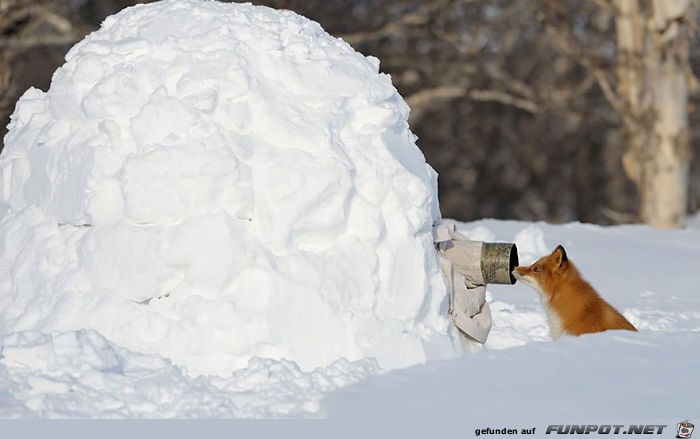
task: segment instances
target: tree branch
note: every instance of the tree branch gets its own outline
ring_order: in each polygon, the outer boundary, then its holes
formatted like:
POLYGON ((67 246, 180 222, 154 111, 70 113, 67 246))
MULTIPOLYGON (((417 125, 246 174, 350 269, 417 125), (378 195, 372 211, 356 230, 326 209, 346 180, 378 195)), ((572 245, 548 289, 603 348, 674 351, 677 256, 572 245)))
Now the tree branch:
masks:
POLYGON ((46 46, 60 46, 72 44, 79 40, 83 36, 76 34, 69 34, 65 35, 46 35, 30 37, 16 38, 0 38, 0 50, 25 50, 33 47, 46 46))
POLYGON ((411 109, 410 118, 412 122, 421 119, 426 112, 440 101, 459 98, 464 96, 466 92, 466 88, 459 86, 440 86, 432 88, 420 90, 404 99, 411 109))
POLYGON ((340 35, 341 38, 350 44, 353 45, 368 41, 374 41, 388 36, 392 36, 404 34, 406 28, 422 25, 429 21, 429 15, 443 7, 447 6, 448 0, 439 0, 437 1, 423 2, 419 8, 414 11, 408 12, 404 14, 396 20, 390 21, 383 26, 374 30, 364 31, 340 35))
POLYGON ((522 97, 515 96, 504 91, 492 89, 470 89, 460 86, 439 86, 433 88, 422 90, 411 95, 405 99, 411 110, 411 121, 419 120, 433 106, 444 100, 456 99, 466 97, 474 101, 489 102, 495 102, 514 107, 533 114, 539 113, 542 109, 540 105, 533 101, 522 97))
POLYGON ((609 77, 608 73, 594 61, 597 57, 580 45, 576 43, 576 38, 549 20, 543 12, 536 16, 543 24, 547 32, 551 35, 554 42, 560 49, 565 54, 574 60, 591 74, 603 92, 605 98, 612 107, 622 117, 633 116, 633 115, 627 104, 616 92, 615 87, 609 77))
POLYGON ((468 95, 472 100, 479 101, 484 101, 497 102, 514 107, 527 112, 535 114, 541 112, 541 106, 534 101, 524 98, 515 96, 503 91, 491 89, 487 89, 481 90, 477 89, 475 90, 470 90, 468 95))

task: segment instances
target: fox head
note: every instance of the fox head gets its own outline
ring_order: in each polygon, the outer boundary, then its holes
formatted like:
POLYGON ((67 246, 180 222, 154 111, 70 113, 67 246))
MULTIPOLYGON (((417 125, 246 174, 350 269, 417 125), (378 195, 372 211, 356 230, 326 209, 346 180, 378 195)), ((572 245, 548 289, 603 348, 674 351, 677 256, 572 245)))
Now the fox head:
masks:
POLYGON ((569 262, 564 246, 558 245, 552 253, 539 259, 529 266, 520 266, 515 268, 512 273, 515 278, 539 292, 546 295, 551 290, 546 287, 556 282, 566 271, 569 267, 569 262))

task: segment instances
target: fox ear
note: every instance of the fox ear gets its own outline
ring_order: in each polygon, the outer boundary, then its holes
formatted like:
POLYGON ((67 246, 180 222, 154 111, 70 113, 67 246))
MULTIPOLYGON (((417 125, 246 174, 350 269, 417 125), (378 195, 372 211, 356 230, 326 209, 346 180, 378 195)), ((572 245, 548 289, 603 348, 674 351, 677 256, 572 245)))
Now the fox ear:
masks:
POLYGON ((563 267, 567 264, 568 260, 568 258, 565 250, 563 246, 559 245, 554 249, 553 255, 555 259, 555 266, 559 267, 563 267))

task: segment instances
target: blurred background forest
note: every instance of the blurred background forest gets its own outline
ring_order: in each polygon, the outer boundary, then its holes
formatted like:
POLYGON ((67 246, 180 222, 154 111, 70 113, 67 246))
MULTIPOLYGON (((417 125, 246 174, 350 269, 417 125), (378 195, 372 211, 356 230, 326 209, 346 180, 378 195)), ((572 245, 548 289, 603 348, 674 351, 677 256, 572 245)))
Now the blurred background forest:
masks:
MULTIPOLYGON (((700 209, 700 125, 696 73, 700 71, 700 54, 696 29, 697 6, 692 0, 254 0, 258 4, 290 9, 319 22, 329 33, 347 40, 359 52, 379 58, 382 67, 411 107, 410 125, 427 160, 438 171, 442 216, 464 220, 486 217, 556 222, 581 221, 606 225, 642 221, 653 223, 640 207, 645 199, 651 210, 664 210, 644 195, 645 163, 652 163, 655 121, 663 111, 652 103, 661 93, 652 87, 656 77, 653 62, 674 63, 676 74, 672 103, 686 121, 671 137, 672 160, 679 161, 682 189, 662 189, 662 197, 679 198, 683 212, 672 213, 670 222, 654 224, 669 228, 682 225, 684 213, 700 209), (667 11, 654 10, 665 1, 667 11)), ((3 136, 16 100, 31 85, 47 91, 53 71, 62 64, 65 52, 107 16, 137 2, 126 0, 0 0, 0 124, 3 136)), ((660 183, 645 180, 647 187, 659 189, 660 183)))

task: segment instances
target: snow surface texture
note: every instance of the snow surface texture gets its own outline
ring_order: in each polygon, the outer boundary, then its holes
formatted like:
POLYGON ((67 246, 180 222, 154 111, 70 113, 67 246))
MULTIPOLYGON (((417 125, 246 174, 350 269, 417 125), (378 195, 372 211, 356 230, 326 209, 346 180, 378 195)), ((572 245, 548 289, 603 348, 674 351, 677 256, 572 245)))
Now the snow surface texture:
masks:
MULTIPOLYGON (((446 287, 432 246, 431 226, 438 216, 435 172, 427 165, 407 124, 408 108, 385 74, 378 74, 378 59, 363 57, 344 42, 327 35, 318 24, 292 13, 257 6, 186 0, 135 6, 106 19, 102 27, 69 50, 65 64, 55 72, 49 92, 29 89, 16 106, 0 161, 2 216, 0 223, 0 325, 3 332, 96 330, 109 341, 94 341, 113 353, 112 343, 135 352, 168 358, 191 374, 229 375, 256 357, 290 360, 303 371, 326 366, 343 357, 351 361, 375 357, 384 370, 457 354, 462 349, 447 319, 446 287)), ((38 352, 60 350, 66 338, 98 340, 94 332, 78 332, 55 339, 36 336, 7 339, 38 352)), ((132 361, 115 358, 105 368, 131 374, 132 361)))
POLYGON ((430 430, 438 423, 470 436, 474 428, 535 427, 543 433, 547 425, 560 423, 671 424, 700 414, 697 379, 700 368, 700 304, 696 279, 700 257, 700 229, 660 232, 644 226, 605 227, 577 224, 561 226, 490 220, 458 225, 458 230, 473 238, 516 242, 524 264, 561 244, 593 286, 641 330, 637 333, 616 331, 548 341, 546 322, 538 294, 521 284, 487 287, 495 325, 486 346, 481 352, 383 373, 371 358, 352 362, 342 360, 306 373, 293 362, 254 358, 247 367, 225 377, 190 377, 159 355, 131 353, 89 329, 45 334, 29 331, 6 335, 0 365, 0 417, 294 417, 367 418, 396 419, 402 424, 420 422, 430 430))

